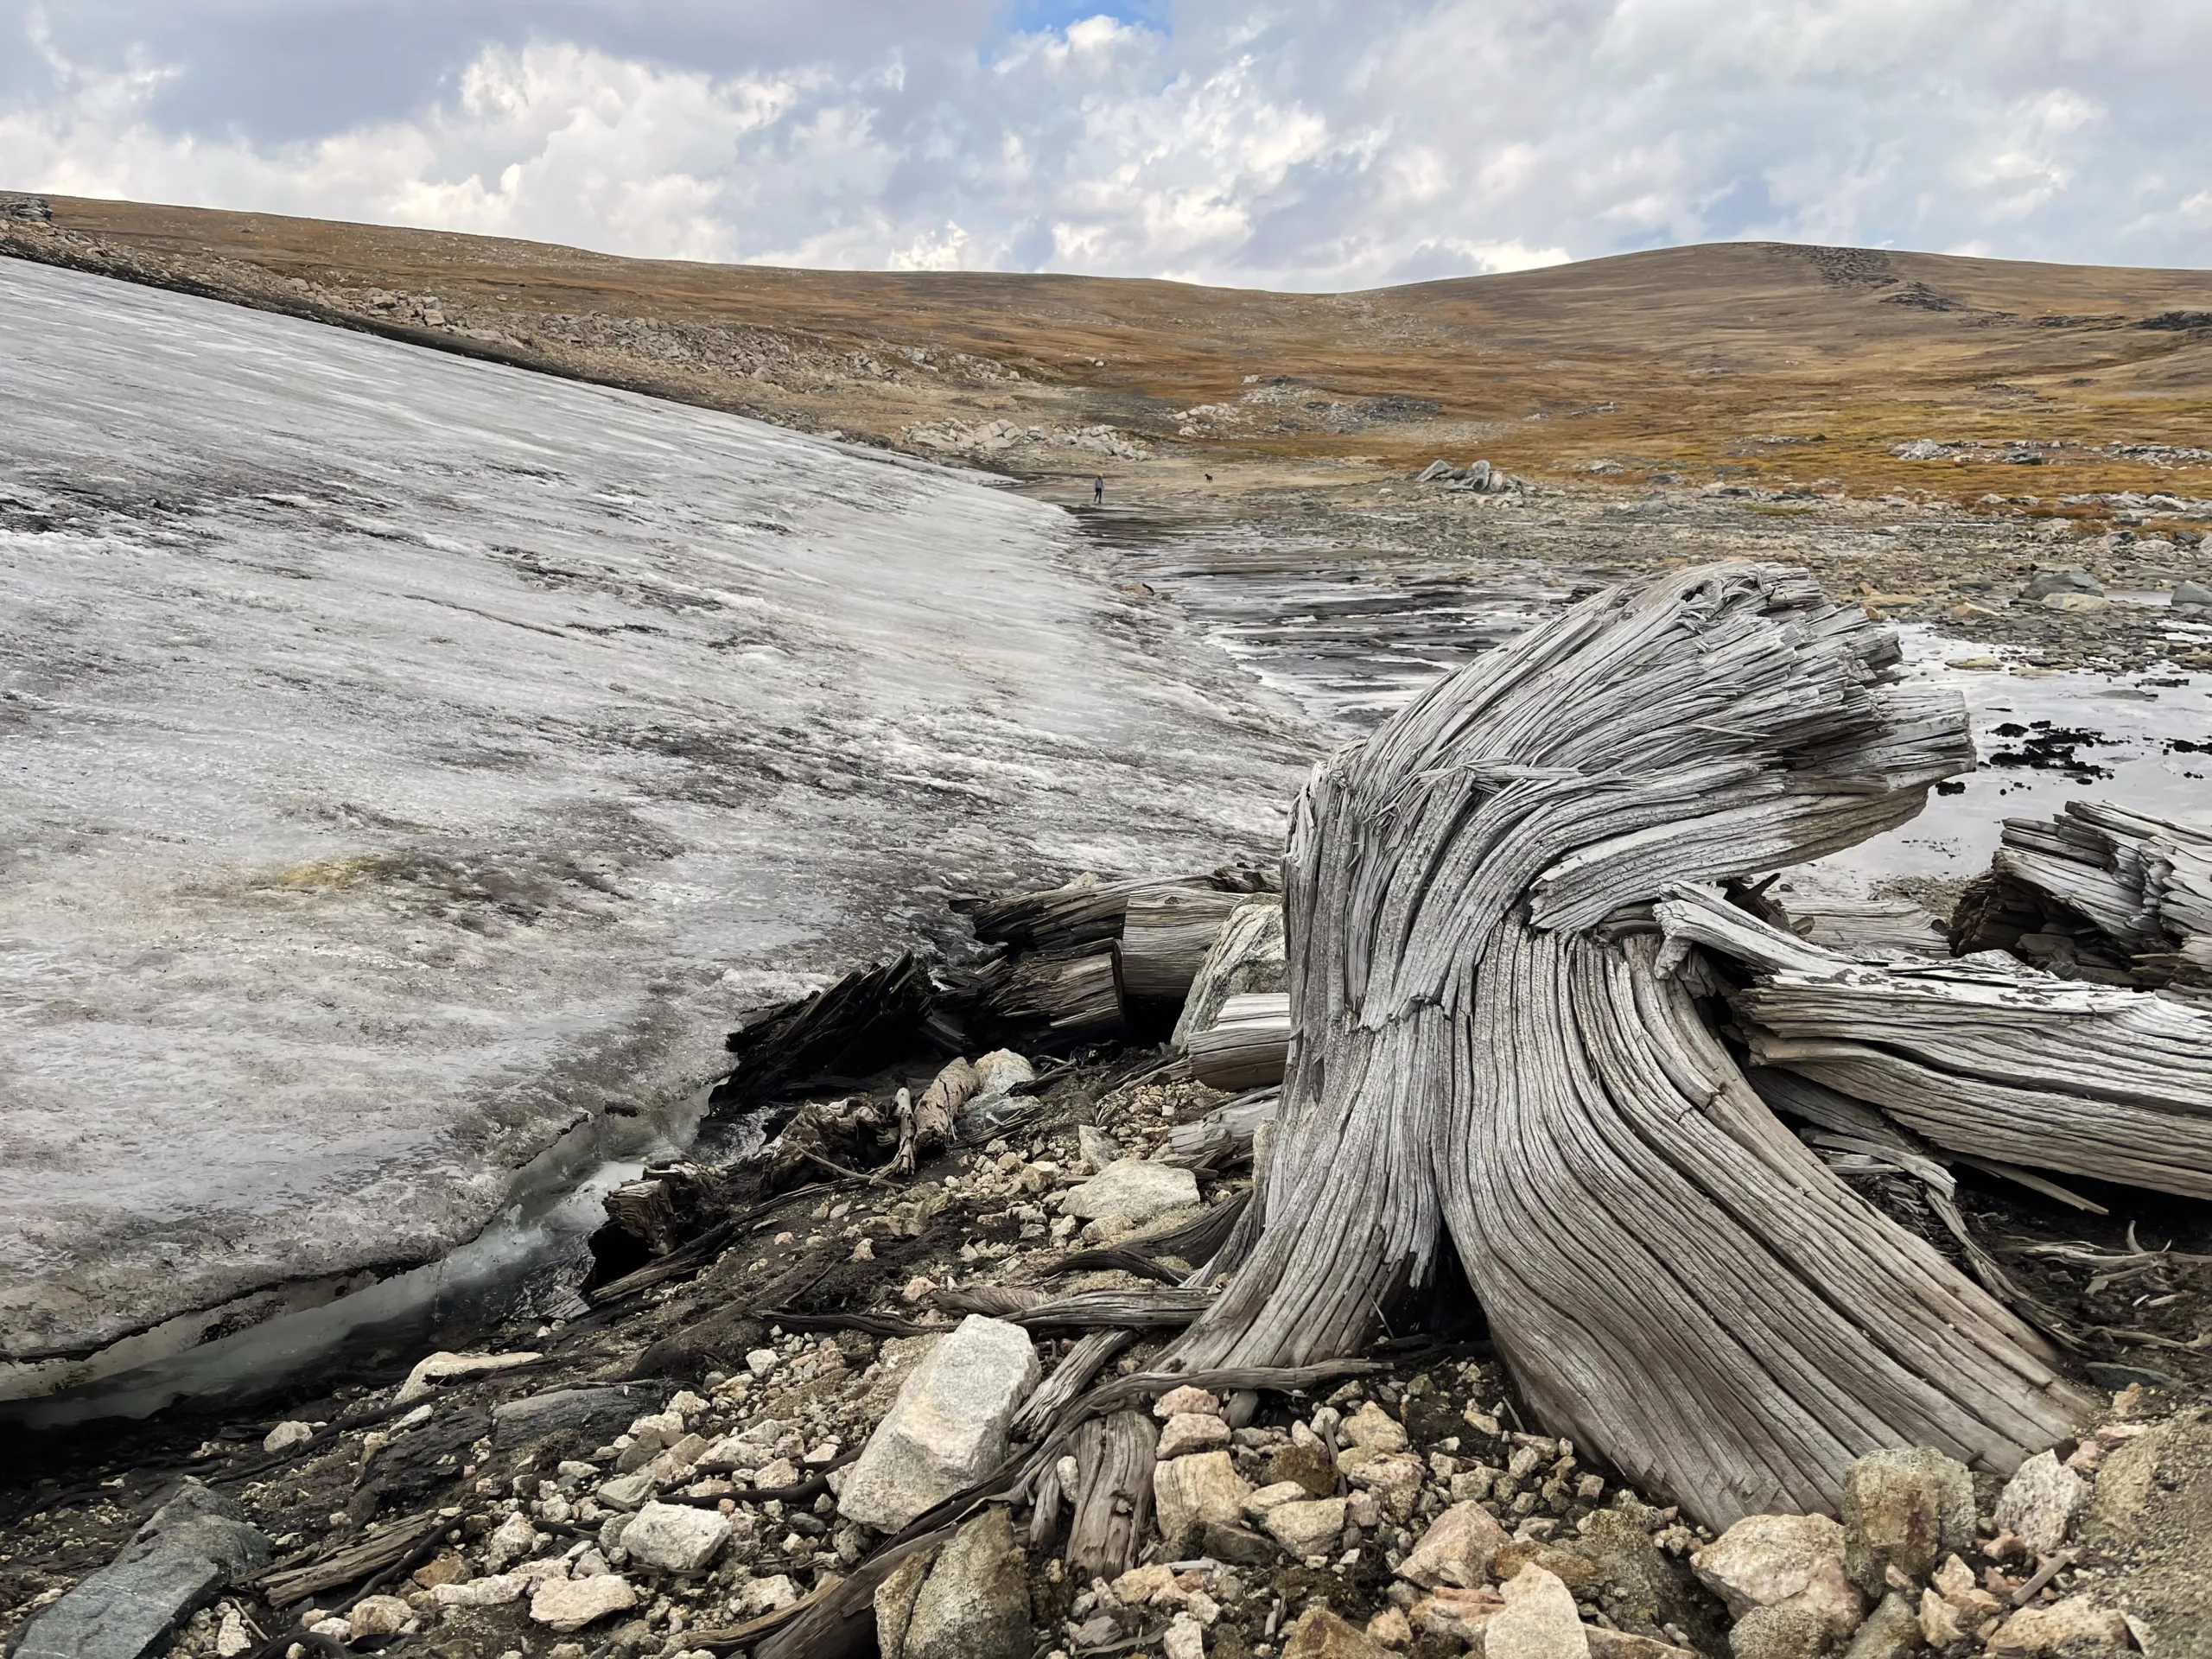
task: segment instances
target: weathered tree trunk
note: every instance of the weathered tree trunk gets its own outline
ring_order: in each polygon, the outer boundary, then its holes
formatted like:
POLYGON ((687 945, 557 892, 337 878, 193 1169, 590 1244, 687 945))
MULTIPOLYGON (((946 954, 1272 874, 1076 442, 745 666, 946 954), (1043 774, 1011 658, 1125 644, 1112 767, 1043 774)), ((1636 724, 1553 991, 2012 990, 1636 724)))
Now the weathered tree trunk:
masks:
POLYGON ((1848 845, 1912 817, 1935 780, 1972 766, 1972 746, 1957 699, 1894 685, 1895 639, 1792 571, 1738 564, 1679 574, 1599 596, 1443 681, 1368 739, 1322 766, 1298 804, 1285 877, 1294 1041, 1275 1137, 1254 1205, 1264 1225, 1229 1286, 1173 1351, 1181 1368, 1294 1363, 1356 1351, 1400 1287, 1430 1273, 1448 1234, 1521 1386, 1545 1421, 1712 1525, 1768 1508, 1832 1508, 1847 1465, 1875 1446, 1933 1444, 1994 1471, 2069 1434, 2088 1404, 2054 1372, 2047 1344, 1981 1288, 1855 1196, 1769 1112, 1706 1023, 1688 963, 1663 978, 1648 906, 1673 882, 1753 875, 1848 845))

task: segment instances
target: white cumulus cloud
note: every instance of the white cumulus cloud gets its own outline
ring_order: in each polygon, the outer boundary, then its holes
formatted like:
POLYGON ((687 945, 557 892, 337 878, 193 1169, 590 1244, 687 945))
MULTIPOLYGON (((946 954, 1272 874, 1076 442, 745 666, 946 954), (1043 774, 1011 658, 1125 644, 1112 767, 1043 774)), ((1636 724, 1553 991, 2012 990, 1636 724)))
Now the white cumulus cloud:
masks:
POLYGON ((674 4, 663 38, 624 6, 579 0, 517 11, 510 0, 454 0, 434 13, 398 6, 391 54, 434 25, 443 58, 365 60, 326 118, 297 87, 372 39, 258 0, 98 0, 102 29, 50 6, 0 10, 14 67, 0 78, 0 185, 525 236, 644 256, 902 269, 1039 269, 1327 289, 1533 265, 1662 244, 1744 237, 1965 250, 2095 263, 2207 264, 2212 158, 2194 66, 2212 60, 2212 10, 2193 0, 1205 0, 1010 28, 967 3, 879 8, 857 0, 776 16, 773 36, 714 32, 711 14, 674 4), (283 48, 283 74, 252 74, 251 54, 283 48))

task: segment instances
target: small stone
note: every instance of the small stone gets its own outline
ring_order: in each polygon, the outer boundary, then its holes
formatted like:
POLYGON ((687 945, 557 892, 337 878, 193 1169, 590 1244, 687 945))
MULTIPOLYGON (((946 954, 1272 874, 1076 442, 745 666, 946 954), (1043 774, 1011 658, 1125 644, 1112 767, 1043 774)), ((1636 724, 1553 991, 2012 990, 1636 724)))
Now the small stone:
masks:
POLYGON ((1843 1659, 1904 1659, 1923 1650, 1924 1644, 1915 1606, 1906 1595, 1893 1590, 1885 1595, 1854 1635, 1843 1659))
POLYGON ((1880 1595, 1891 1566, 1914 1579, 1924 1578, 1946 1554, 1971 1548, 1974 1532, 1975 1504, 1971 1475, 1963 1464, 1933 1447, 1884 1449, 1858 1459, 1845 1472, 1838 1513, 1845 1535, 1845 1565, 1851 1578, 1867 1595, 1880 1595))
POLYGON ((306 1623, 305 1627, 310 1633, 342 1643, 350 1638, 351 1626, 346 1618, 335 1615, 306 1623))
POLYGON ((529 1557, 537 1551, 538 1534, 529 1518, 522 1514, 509 1515, 485 1540, 484 1558, 487 1570, 496 1574, 514 1562, 529 1557))
POLYGON ((1573 1590, 1580 1590, 1592 1584, 1598 1577, 1598 1567, 1588 1557, 1553 1547, 1539 1539, 1513 1541, 1499 1549, 1491 1565, 1491 1573, 1501 1583, 1510 1580, 1529 1565, 1538 1566, 1559 1578, 1573 1590))
POLYGON ((1168 1418, 1158 1441, 1155 1456, 1164 1460, 1229 1445, 1231 1431, 1219 1416, 1186 1411, 1168 1418))
POLYGON ((1396 1569, 1397 1576, 1429 1590, 1442 1585, 1471 1589, 1487 1584, 1493 1558, 1512 1541, 1499 1522, 1475 1502, 1455 1503, 1439 1516, 1396 1569))
POLYGON ((496 1574, 461 1582, 444 1583, 433 1587, 430 1592, 439 1607, 480 1607, 503 1605, 518 1599, 529 1585, 520 1574, 496 1574))
POLYGON ((563 1633, 578 1630, 608 1614, 634 1606, 638 1599, 626 1577, 611 1573, 582 1580, 550 1579, 539 1582, 531 1593, 529 1612, 531 1620, 563 1633))
POLYGON ((1131 1569, 1112 1580, 1111 1586, 1116 1598, 1127 1606, 1144 1605, 1175 1586, 1175 1575, 1172 1568, 1163 1563, 1154 1563, 1131 1569))
POLYGON ((1999 1611, 2001 1605, 1995 1597, 1980 1586, 1972 1570, 1960 1556, 1955 1554, 1948 1557, 1932 1576, 1931 1584, 1936 1592, 1961 1613, 1962 1623, 1970 1628, 1999 1611))
POLYGON ((2101 594, 2060 592, 2047 594, 2039 601, 2043 609, 2056 612, 2087 613, 2104 611, 2110 607, 2111 600, 2101 594))
POLYGON ((1411 1646, 1414 1637, 1412 1627, 1404 1611, 1395 1607, 1388 1607, 1370 1618, 1364 1632, 1372 1642, 1387 1649, 1402 1650, 1411 1646))
POLYGON ((1340 1498, 1300 1500, 1280 1504, 1268 1510, 1263 1521, 1268 1530, 1289 1553, 1300 1558, 1332 1551, 1344 1527, 1345 1501, 1340 1498))
POLYGON ((1220 1415, 1221 1407, 1218 1398, 1210 1391, 1186 1385, 1174 1389, 1160 1397, 1154 1404, 1154 1415, 1164 1421, 1177 1415, 1193 1413, 1220 1415))
POLYGON ((1296 1483, 1311 1497, 1322 1497, 1335 1494, 1337 1477, 1335 1464, 1325 1449, 1310 1442, 1281 1447, 1273 1453, 1264 1469, 1264 1483, 1270 1487, 1287 1483, 1296 1483))
POLYGON ((780 1363, 779 1357, 772 1349, 761 1348, 750 1351, 746 1355, 745 1361, 749 1371, 757 1378, 765 1376, 780 1363))
MULTIPOLYGON (((797 1583, 787 1574, 777 1573, 747 1580, 741 1587, 737 1597, 740 1611, 750 1618, 780 1611, 796 1604, 802 1597, 797 1583)), ((925 1567, 928 1558, 925 1554, 921 1558, 925 1567)))
POLYGON ((913 1605, 935 1556, 934 1550, 919 1550, 902 1559, 878 1586, 874 1599, 879 1659, 903 1659, 906 1632, 911 1620, 913 1605))
POLYGON ((1291 1629, 1282 1647, 1281 1659, 1380 1659, 1382 1649, 1367 1636, 1327 1609, 1316 1607, 1304 1612, 1291 1629))
POLYGON ((287 1421, 279 1423, 270 1431, 263 1441, 264 1451, 276 1454, 312 1440, 315 1431, 310 1424, 297 1421, 287 1421))
POLYGON ((433 1393, 435 1381, 458 1380, 493 1374, 537 1362, 542 1356, 533 1352, 496 1354, 462 1354, 440 1351, 417 1363, 393 1397, 394 1408, 407 1407, 433 1393))
POLYGON ((887 1531, 896 1531, 925 1510, 975 1481, 1004 1459, 1014 1412, 1037 1382, 1039 1366, 1031 1338, 1020 1326, 972 1314, 933 1346, 906 1378, 889 1411, 849 1470, 838 1508, 847 1518, 887 1531))
POLYGON ((1694 1572, 1739 1620, 1757 1606, 1803 1605, 1821 1618, 1836 1637, 1849 1636, 1859 1621, 1862 1601, 1844 1568, 1845 1534, 1836 1521, 1824 1516, 1759 1515, 1738 1519, 1721 1537, 1691 1557, 1694 1572))
POLYGON ((2094 1659, 2094 1656, 2125 1653, 2131 1645, 2126 1619, 2118 1611, 2098 1608, 2085 1596, 2076 1595, 2047 1605, 2025 1608, 2012 1614, 1992 1638, 1987 1651, 1995 1659, 2094 1659))
POLYGON ((1485 1659, 1589 1659, 1590 1649, 1572 1593, 1555 1574, 1530 1564, 1502 1587, 1503 1605, 1484 1628, 1483 1649, 1485 1659))
POLYGON ((1205 1649, 1204 1629, 1200 1624, 1187 1613, 1177 1613, 1161 1638, 1165 1659, 1204 1659, 1205 1649))
POLYGON ((1122 1155, 1122 1149, 1110 1135, 1095 1126, 1085 1124, 1077 1127, 1078 1155, 1082 1163, 1091 1171, 1098 1171, 1120 1160, 1122 1155))
POLYGON ((1822 1659, 1833 1651, 1835 1637, 1827 1624, 1815 1611, 1800 1605, 1756 1607, 1738 1622, 1729 1633, 1731 1659, 1822 1659))
POLYGON ((1919 1610, 1919 1626, 1923 1640, 1930 1646, 1941 1650, 1966 1640, 1967 1631, 1958 1611, 1931 1588, 1922 1592, 1919 1610))
POLYGON ((1262 1535, 1236 1525, 1218 1522, 1205 1522, 1198 1531, 1199 1554, 1231 1566, 1262 1567, 1272 1565, 1280 1556, 1274 1542, 1262 1535))
POLYGON ((1155 1463, 1153 1471, 1155 1508, 1162 1535, 1172 1548, 1179 1548, 1192 1531, 1213 1522, 1233 1526, 1242 1518, 1253 1490, 1236 1471, 1229 1452, 1213 1451, 1155 1463))
POLYGON ((643 1506, 622 1533, 622 1546, 634 1560, 669 1572, 695 1572, 710 1564, 731 1533, 731 1521, 715 1511, 684 1505, 650 1502, 643 1506))
POLYGON ((1397 1452, 1406 1451, 1408 1442, 1405 1429, 1374 1401, 1368 1401, 1339 1425, 1344 1437, 1355 1446, 1376 1452, 1397 1452))
POLYGON ((1994 1511, 1999 1529, 2014 1533, 2037 1555, 2050 1555, 2063 1547, 2075 1516, 2088 1496, 2089 1484, 2073 1471, 2060 1465, 2052 1452, 2046 1450, 2024 1461, 2002 1491, 1994 1511))
POLYGON ((1195 1174, 1188 1169, 1126 1157, 1109 1164, 1090 1180, 1071 1189, 1061 1199, 1062 1212, 1085 1221, 1116 1216, 1135 1226, 1167 1214, 1199 1205, 1200 1197, 1195 1174))
POLYGON ((233 1659, 257 1645, 252 1637, 248 1634, 244 1615, 233 1605, 225 1610, 218 1629, 214 1649, 219 1659, 233 1659))
POLYGON ((1462 1590, 1446 1587, 1416 1601, 1408 1612, 1411 1623, 1423 1633, 1471 1644, 1479 1643, 1489 1622, 1503 1606, 1503 1598, 1489 1588, 1462 1590))
POLYGON ((348 1611, 349 1639, 357 1640, 365 1637, 397 1635, 414 1615, 405 1601, 395 1596, 370 1595, 355 1603, 348 1611))
POLYGON ((639 1471, 614 1478, 599 1485, 594 1493, 596 1500, 602 1504, 625 1510, 634 1510, 650 1498, 657 1485, 656 1478, 650 1472, 639 1471))
POLYGON ((1003 1506, 993 1506, 967 1523, 942 1548, 918 1594, 907 1629, 902 1659, 1028 1659, 1033 1648, 1025 1554, 1014 1539, 1010 1516, 1003 1506))

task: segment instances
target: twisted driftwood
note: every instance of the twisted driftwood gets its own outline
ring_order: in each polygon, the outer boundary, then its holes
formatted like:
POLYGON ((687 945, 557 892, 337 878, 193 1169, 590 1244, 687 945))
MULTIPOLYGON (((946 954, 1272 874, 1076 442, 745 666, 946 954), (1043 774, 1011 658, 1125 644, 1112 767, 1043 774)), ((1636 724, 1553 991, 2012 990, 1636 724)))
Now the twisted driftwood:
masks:
POLYGON ((2212 829, 2156 818, 2101 802, 2075 801, 2053 821, 2007 820, 1990 871, 1968 887, 1955 912, 1951 944, 1957 952, 2002 949, 2071 977, 2112 984, 2169 988, 2193 998, 2212 999, 2212 829))
POLYGON ((1861 1201, 1770 1113, 1708 1027, 1694 963, 1667 962, 1655 927, 1608 922, 1682 881, 1748 876, 1838 849, 1911 818, 1931 784, 1974 763, 1957 699, 1894 683, 1894 637, 1789 570, 1729 564, 1603 594, 1442 681, 1368 739, 1319 767, 1297 805, 1285 877, 1294 1040, 1278 1124, 1249 1219, 1213 1266, 1243 1265, 1173 1351, 1184 1368, 1294 1364, 1357 1351, 1397 1292, 1430 1274, 1448 1233, 1518 1382, 1544 1420, 1713 1526, 1761 1510, 1833 1508, 1847 1465, 1878 1446, 1930 1444, 1997 1471, 2070 1433, 2088 1404, 2053 1370, 2045 1341, 1935 1252, 1861 1201))

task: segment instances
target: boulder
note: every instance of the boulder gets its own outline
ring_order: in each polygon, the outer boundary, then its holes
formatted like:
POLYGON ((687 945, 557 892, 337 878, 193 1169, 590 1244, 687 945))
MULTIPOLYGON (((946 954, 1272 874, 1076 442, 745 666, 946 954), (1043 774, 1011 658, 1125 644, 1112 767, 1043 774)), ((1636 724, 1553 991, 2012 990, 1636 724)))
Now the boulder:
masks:
POLYGON ((1503 1606, 1491 1618, 1484 1632, 1483 1652, 1486 1659, 1589 1659, 1590 1646, 1571 1592, 1557 1576, 1533 1564, 1525 1567, 1501 1588, 1503 1606))
MULTIPOLYGON (((2125 1654, 2132 1646, 2126 1622, 2121 1613, 2096 1606, 2087 1596, 2077 1595, 2049 1604, 2016 1611, 1999 1629, 1986 1649, 1992 1659, 2095 1659, 2095 1656, 2125 1654)), ((2151 1649, 2156 1654, 2167 1651, 2162 1645, 2151 1649)))
POLYGON ((1834 1650, 1835 1634, 1818 1614, 1798 1604, 1755 1608, 1738 1622, 1729 1633, 1731 1659, 1823 1659, 1834 1650))
POLYGON ((1095 1173, 1119 1160, 1122 1155, 1121 1147, 1105 1131, 1090 1124, 1079 1124, 1077 1128, 1079 1160, 1086 1168, 1095 1173))
POLYGON ((1287 949, 1281 895, 1262 893, 1243 899, 1222 925, 1189 990, 1170 1042, 1178 1053, 1185 1051, 1192 1036, 1211 1028, 1231 996, 1283 991, 1287 983, 1287 949))
POLYGON ((540 1581, 531 1592, 529 1612, 531 1619, 561 1633, 576 1630, 608 1614, 633 1607, 639 1599, 626 1579, 619 1574, 608 1573, 578 1580, 549 1579, 540 1581))
POLYGON ((1844 1529, 1825 1515, 1745 1516, 1691 1559, 1694 1572, 1739 1620, 1758 1606, 1800 1605, 1817 1614, 1838 1637, 1848 1636, 1859 1624, 1862 1608, 1859 1594, 1846 1572, 1844 1529))
POLYGON ((715 1511, 684 1505, 647 1502, 621 1532, 621 1544, 632 1560, 669 1572, 696 1572, 709 1565, 732 1532, 729 1520, 715 1511))
POLYGON ((2023 597, 2028 601, 2038 601, 2051 594, 2064 593, 2101 595, 2103 591, 2101 585, 2088 571, 2078 566, 2057 569, 2038 570, 2024 588, 2023 597))
POLYGON ((1375 1641, 1326 1608, 1316 1607, 1305 1611, 1293 1625, 1283 1644, 1281 1659, 1383 1659, 1384 1650, 1375 1641))
POLYGON ((1972 1547, 1976 1514, 1972 1477, 1964 1465, 1934 1447, 1882 1449, 1859 1459, 1846 1471, 1839 1509, 1845 1537, 1845 1565, 1850 1578, 1871 1597, 1882 1595, 1890 1567, 1914 1578, 1925 1578, 1945 1555, 1972 1547))
POLYGON ((1343 1498, 1300 1500, 1280 1504, 1268 1510, 1263 1521, 1268 1531, 1292 1554, 1300 1558, 1332 1553, 1344 1527, 1346 1503, 1343 1498))
POLYGON ((1016 1408, 1037 1382, 1039 1368, 1032 1341, 1021 1326, 972 1314, 934 1346, 907 1377, 887 1415, 849 1470, 838 1507, 846 1517, 887 1532, 897 1531, 918 1515, 994 1470, 1007 1455, 1008 1428, 1016 1408))
POLYGON ((270 1542, 260 1531, 242 1521, 231 1498, 194 1480, 186 1479, 175 1495, 145 1522, 112 1562, 86 1576, 22 1627, 13 1652, 28 1659, 137 1659, 164 1645, 177 1625, 228 1582, 261 1568, 270 1558, 270 1542))
POLYGON ((1107 1166, 1096 1177, 1070 1190, 1061 1199, 1062 1212, 1086 1221, 1115 1215, 1137 1226, 1166 1214, 1196 1206, 1201 1201, 1196 1177, 1192 1170, 1126 1157, 1107 1166))
POLYGON ((2212 586, 2195 581, 2185 580, 2176 583, 2171 591, 2171 603, 2175 607, 2212 607, 2212 586))
POLYGON ((1452 1505, 1438 1516, 1395 1570, 1398 1576, 1428 1590, 1442 1586, 1471 1589, 1486 1585, 1492 1560, 1511 1540, 1501 1523, 1478 1503, 1467 1502, 1452 1505))
POLYGON ((962 1527, 941 1548, 916 1596, 906 1630, 901 1659, 1029 1659, 1033 1645, 1025 1554, 1014 1538, 1008 1510, 995 1504, 962 1527))
POLYGON ((1198 1529, 1198 1554, 1232 1566, 1267 1567, 1280 1559, 1280 1552, 1271 1540, 1246 1528, 1220 1522, 1206 1522, 1198 1529))
POLYGON ((1231 1437, 1227 1423, 1217 1415, 1200 1413, 1179 1413, 1166 1418, 1154 1453, 1158 1459, 1165 1460, 1188 1454, 1228 1446, 1231 1437))
POLYGON ((2039 602, 2043 609, 2058 612, 2087 613, 2104 611, 2111 607, 2111 600, 2101 594, 2067 592, 2054 592, 2045 595, 2039 602))
POLYGON ((433 1586, 430 1592, 438 1607, 484 1607, 506 1605, 518 1599, 530 1584, 521 1574, 495 1574, 459 1582, 447 1582, 433 1586))
POLYGON ((1211 1451, 1159 1462, 1154 1467, 1154 1503, 1161 1533, 1172 1548, 1179 1545, 1192 1529, 1216 1523, 1234 1527, 1243 1519, 1246 1500, 1252 1496, 1252 1488, 1236 1473, 1228 1451, 1211 1451))
POLYGON ((2142 1645, 2152 1654, 2200 1655, 2209 1650, 2202 1639, 2212 1628, 2212 1419, 2202 1408, 2192 1408, 2113 1446, 2101 1464, 2090 1503, 2076 1529, 2088 1559, 2101 1573, 2098 1593, 2106 1603, 2122 1607, 2146 1634, 2142 1645))
POLYGON ((2037 1556, 2054 1554, 2064 1545, 2074 1518, 2088 1493, 2088 1484, 2072 1470, 2061 1465, 2052 1452, 2047 1450, 2024 1461, 2002 1491, 1993 1516, 1999 1529, 2017 1535, 2037 1556))

